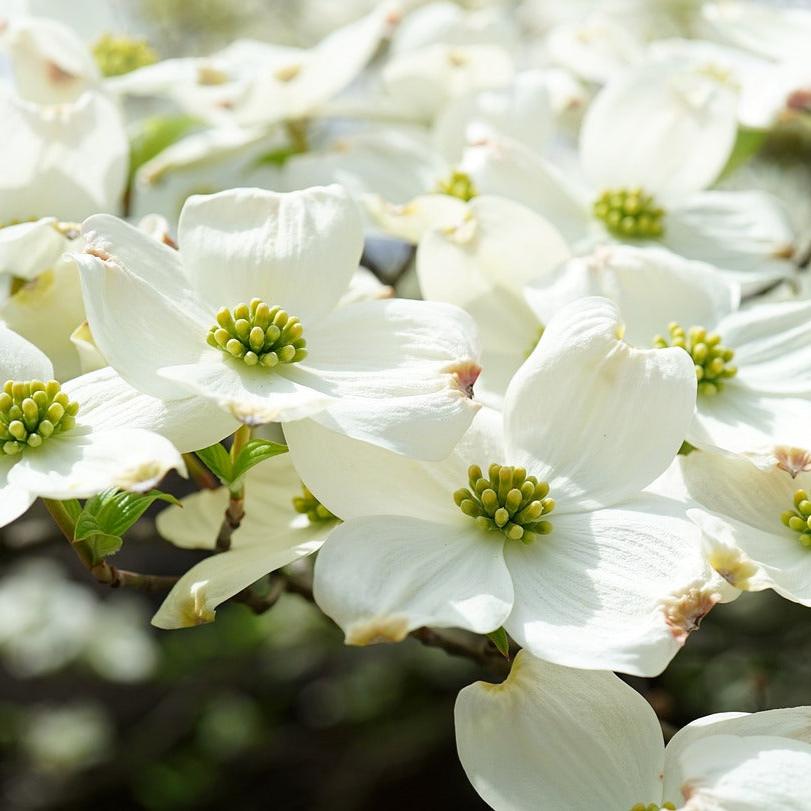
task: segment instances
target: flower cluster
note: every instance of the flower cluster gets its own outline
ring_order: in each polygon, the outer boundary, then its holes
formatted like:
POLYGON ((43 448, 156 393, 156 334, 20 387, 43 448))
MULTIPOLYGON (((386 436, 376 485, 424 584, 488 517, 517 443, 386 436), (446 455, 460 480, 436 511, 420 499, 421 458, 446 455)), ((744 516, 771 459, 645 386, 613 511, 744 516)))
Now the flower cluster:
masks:
POLYGON ((6 133, 0 175, 0 526, 16 520, 40 497, 90 573, 104 584, 169 590, 152 622, 167 630, 212 622, 225 600, 272 604, 275 592, 257 586, 292 582, 291 564, 313 560, 311 583, 295 582, 356 646, 461 628, 512 666, 504 683, 470 685, 459 694, 455 716, 460 761, 479 795, 495 809, 806 808, 811 787, 811 708, 703 718, 678 731, 665 749, 652 707, 613 674, 660 675, 713 606, 764 588, 811 607, 811 287, 807 280, 809 209, 749 184, 746 170, 771 132, 809 126, 811 12, 740 1, 693 3, 689 30, 704 38, 675 38, 663 4, 631 1, 635 23, 609 5, 586 15, 528 0, 517 17, 495 2, 473 12, 449 3, 381 2, 307 49, 243 40, 209 56, 162 59, 147 41, 110 31, 94 43, 49 17, 11 16, 0 27, 9 72, 0 75, 0 116, 6 133), (126 531, 155 500, 174 502, 158 515, 157 531, 174 545, 210 552, 178 579, 120 570, 113 563, 126 531), (155 489, 171 471, 192 478, 200 490, 181 500, 155 489))

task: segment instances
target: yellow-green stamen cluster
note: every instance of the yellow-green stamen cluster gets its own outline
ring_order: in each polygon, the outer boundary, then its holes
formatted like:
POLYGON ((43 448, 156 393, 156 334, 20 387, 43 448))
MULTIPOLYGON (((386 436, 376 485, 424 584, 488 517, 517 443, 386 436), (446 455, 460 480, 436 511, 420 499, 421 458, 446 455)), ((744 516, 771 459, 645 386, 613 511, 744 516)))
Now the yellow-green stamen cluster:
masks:
POLYGON ((235 358, 240 359, 249 366, 261 365, 269 369, 281 363, 291 363, 303 360, 307 356, 306 342, 303 336, 303 328, 299 320, 277 306, 271 306, 255 297, 249 304, 239 303, 232 311, 224 307, 216 313, 217 325, 211 327, 206 340, 212 346, 235 358))
POLYGON ((665 811, 666 809, 669 811, 675 811, 676 807, 672 802, 666 802, 661 805, 654 803, 647 804, 641 803, 637 803, 631 807, 630 811, 665 811))
POLYGON ((481 468, 475 464, 468 468, 469 488, 461 488, 454 493, 454 501, 464 514, 474 519, 479 526, 487 530, 498 530, 509 539, 530 543, 539 536, 549 534, 553 525, 542 517, 554 510, 555 501, 548 497, 549 485, 545 482, 540 482, 533 476, 527 476, 526 469, 495 464, 490 465, 487 478, 483 477, 481 468))
POLYGON ((115 35, 107 33, 101 36, 93 47, 93 56, 103 76, 110 77, 123 75, 145 66, 150 65, 158 61, 158 55, 154 50, 145 40, 115 35))
POLYGON ((797 490, 793 496, 794 509, 784 512, 781 516, 781 520, 784 525, 790 529, 798 533, 798 539, 801 545, 806 548, 811 548, 811 500, 809 500, 806 491, 802 490, 797 490))
POLYGON ((467 202, 477 196, 478 192, 470 176, 463 172, 455 169, 451 174, 449 178, 439 181, 436 188, 437 193, 443 194, 455 197, 465 202, 467 202))
POLYGON ((735 376, 738 368, 730 363, 734 356, 734 350, 721 345, 721 337, 716 333, 708 333, 704 327, 692 327, 686 331, 675 321, 668 325, 670 341, 658 334, 654 339, 654 346, 658 348, 677 346, 686 350, 694 360, 699 394, 714 395, 722 391, 724 381, 735 376))
POLYGON ((318 500, 306 486, 302 483, 302 495, 293 498, 292 503, 296 512, 300 514, 306 515, 310 523, 316 523, 334 520, 337 517, 333 514, 322 504, 318 500))
POLYGON ((67 394, 61 391, 60 384, 54 380, 46 382, 35 380, 31 381, 7 381, 0 396, 0 441, 4 455, 19 455, 26 447, 38 447, 50 436, 72 428, 75 424, 75 417, 79 409, 79 404, 70 400, 67 394))
POLYGON ((665 210, 655 204, 655 199, 640 188, 618 188, 604 191, 593 204, 593 214, 605 224, 609 232, 620 238, 647 239, 657 238, 663 235, 665 210))

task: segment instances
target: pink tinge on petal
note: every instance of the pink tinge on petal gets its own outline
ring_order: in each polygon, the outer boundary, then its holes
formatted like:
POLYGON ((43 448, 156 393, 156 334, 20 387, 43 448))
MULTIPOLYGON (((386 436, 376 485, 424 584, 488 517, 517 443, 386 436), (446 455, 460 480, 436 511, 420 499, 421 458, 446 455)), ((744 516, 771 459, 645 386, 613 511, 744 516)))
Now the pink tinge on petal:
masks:
POLYGON ((447 368, 446 371, 455 375, 458 388, 465 393, 468 398, 472 399, 474 395, 474 386, 482 370, 480 366, 473 362, 464 362, 447 368))
POLYGON ((674 639, 681 645, 685 643, 690 633, 698 629, 702 620, 720 600, 721 596, 716 590, 707 588, 703 586, 689 586, 681 591, 673 594, 664 601, 662 605, 666 622, 674 639))

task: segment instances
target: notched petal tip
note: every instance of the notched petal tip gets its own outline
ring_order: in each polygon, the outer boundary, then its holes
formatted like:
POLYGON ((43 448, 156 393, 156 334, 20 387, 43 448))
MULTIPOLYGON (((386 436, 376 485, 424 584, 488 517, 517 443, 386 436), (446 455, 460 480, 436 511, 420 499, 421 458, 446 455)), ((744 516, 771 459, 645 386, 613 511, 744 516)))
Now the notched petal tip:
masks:
POLYGON ((698 629, 703 619, 721 599, 721 595, 717 590, 708 588, 703 585, 692 585, 672 594, 662 602, 662 609, 664 613, 666 623, 673 637, 679 645, 684 645, 690 633, 698 629))
POLYGON ((802 473, 811 471, 811 450, 788 446, 776 446, 773 450, 773 464, 778 468, 788 473, 793 478, 802 473))
POLYGON ((401 615, 394 615, 386 617, 376 617, 354 623, 346 630, 345 641, 346 645, 363 646, 381 643, 394 643, 402 641, 409 634, 409 626, 407 618, 401 615))
MULTIPOLYGON (((172 466, 154 460, 141 463, 122 472, 117 478, 116 485, 122 489, 135 492, 146 492, 156 487, 172 466)), ((174 467, 185 479, 188 475, 184 463, 180 459, 174 467)))
POLYGON ((206 597, 206 591, 205 587, 208 581, 200 581, 191 586, 189 594, 184 600, 180 611, 182 619, 182 623, 180 627, 192 627, 213 622, 217 612, 207 606, 206 597))
POLYGON ((478 364, 472 361, 467 361, 447 367, 445 371, 453 376, 454 380, 454 385, 469 399, 474 398, 474 386, 482 370, 478 364))
POLYGON ((735 588, 744 591, 749 590, 751 578, 757 573, 757 566, 739 549, 726 546, 719 546, 708 553, 708 561, 714 570, 728 583, 735 588))

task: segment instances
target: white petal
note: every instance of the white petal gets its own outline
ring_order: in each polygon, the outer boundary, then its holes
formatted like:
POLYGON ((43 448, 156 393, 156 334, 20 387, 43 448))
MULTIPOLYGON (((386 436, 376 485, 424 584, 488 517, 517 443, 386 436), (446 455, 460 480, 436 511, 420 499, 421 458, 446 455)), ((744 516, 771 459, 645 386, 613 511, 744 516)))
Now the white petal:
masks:
POLYGON ((0 527, 5 527, 27 511, 36 498, 34 494, 29 493, 26 489, 19 487, 8 481, 8 474, 12 467, 17 461, 17 457, 12 457, 5 455, 0 458, 0 527))
POLYGON ((697 533, 684 514, 681 504, 656 496, 643 496, 613 508, 563 516, 551 513, 552 533, 529 545, 509 543, 504 554, 515 587, 515 607, 504 628, 525 648, 546 660, 573 667, 612 670, 651 677, 662 671, 703 617, 722 597, 712 584, 713 576, 703 559, 697 533))
POLYGON ((603 298, 586 298, 566 306, 550 321, 536 349, 512 380, 505 399, 505 433, 509 457, 552 486, 552 494, 566 510, 572 500, 590 504, 610 504, 645 487, 667 468, 687 433, 692 418, 696 387, 694 366, 688 354, 678 348, 639 350, 622 341, 622 326, 615 306, 603 298))
POLYGON ((472 177, 480 193, 500 196, 523 204, 547 219, 556 227, 570 245, 574 246, 588 237, 590 222, 590 201, 578 190, 554 167, 521 144, 503 136, 469 148, 465 153, 462 169, 472 177))
POLYGON ((371 444, 355 440, 325 428, 309 419, 285 424, 285 435, 293 464, 303 480, 319 500, 332 512, 345 520, 372 515, 400 515, 443 523, 458 520, 463 526, 470 520, 458 510, 453 500, 453 493, 467 484, 469 465, 478 463, 483 469, 493 462, 504 463, 504 454, 501 433, 501 414, 483 407, 476 415, 471 426, 448 458, 437 462, 418 461, 371 444))
POLYGON ((319 390, 331 401, 315 419, 328 428, 419 458, 440 459, 447 455, 470 424, 479 405, 471 399, 478 372, 478 341, 473 321, 458 307, 436 303, 397 299, 365 302, 340 307, 320 322, 316 330, 306 331, 308 355, 306 360, 281 372, 292 381, 319 390))
POLYGON ((689 194, 707 187, 716 179, 726 162, 734 144, 737 130, 737 96, 731 89, 710 78, 688 63, 674 61, 642 64, 610 81, 592 103, 585 116, 580 137, 581 157, 585 174, 594 185, 602 189, 641 187, 659 198, 689 194))
POLYGON ((665 797, 679 797, 680 786, 687 781, 682 770, 681 756, 685 749, 696 741, 713 736, 737 736, 741 741, 753 736, 778 736, 786 740, 800 741, 811 745, 811 707, 795 707, 750 713, 720 713, 701 718, 681 728, 668 743, 665 755, 665 797))
POLYGON ((178 229, 178 237, 184 266, 200 296, 212 308, 231 307, 255 297, 284 308, 301 319, 305 329, 332 309, 345 291, 358 264, 362 249, 362 229, 356 206, 341 187, 332 186, 282 194, 255 189, 235 189, 212 195, 191 197, 184 205, 178 229))
POLYGON ((108 365, 97 346, 91 332, 87 321, 83 321, 80 325, 76 327, 70 335, 70 340, 78 355, 80 370, 82 374, 102 369, 108 365))
POLYGON ((702 738, 686 747, 679 757, 684 779, 680 791, 688 802, 688 807, 698 810, 722 808, 726 811, 760 811, 767 808, 801 811, 807 806, 811 783, 811 745, 773 736, 751 736, 740 738, 733 735, 721 735, 702 738))
POLYGON ((183 628, 214 621, 216 607, 267 574, 300 558, 316 552, 321 546, 324 530, 311 529, 277 535, 265 534, 260 543, 237 546, 226 552, 209 557, 189 569, 174 586, 152 619, 152 624, 163 629, 183 628))
POLYGON ((182 452, 197 450, 209 446, 232 433, 240 424, 217 406, 199 397, 189 397, 164 401, 139 392, 132 388, 109 366, 76 378, 63 385, 63 390, 80 405, 79 422, 90 425, 95 429, 139 428, 153 431, 166 437, 182 452))
POLYGON ((139 491, 154 488, 169 470, 175 469, 185 474, 185 466, 179 453, 169 441, 157 434, 140 429, 117 429, 94 431, 78 426, 67 432, 51 437, 38 448, 28 448, 9 474, 9 482, 44 497, 56 499, 85 498, 111 487, 139 491))
POLYGON ((212 350, 196 363, 161 368, 158 373, 161 377, 174 383, 186 390, 187 395, 193 393, 207 399, 239 421, 251 425, 273 422, 284 422, 311 416, 327 407, 333 400, 330 394, 312 388, 308 381, 303 384, 291 378, 291 372, 271 370, 262 367, 249 367, 240 360, 233 359, 218 350, 212 350))
POLYGON ((80 373, 80 358, 70 338, 73 331, 85 319, 85 313, 79 275, 72 262, 66 260, 57 262, 53 269, 46 271, 24 285, 0 306, 0 317, 7 325, 38 346, 50 359, 54 367, 53 375, 60 380, 68 379, 80 373))
POLYGON ((637 247, 626 245, 600 245, 589 255, 573 258, 560 267, 551 278, 534 281, 524 290, 527 301, 542 323, 547 323, 558 309, 577 298, 596 295, 608 297, 617 304, 625 323, 625 340, 640 347, 650 346, 655 335, 665 332, 668 324, 673 320, 685 325, 714 325, 738 306, 740 295, 738 286, 722 277, 715 268, 702 262, 690 261, 659 247, 637 247))
POLYGON ((506 681, 500 685, 480 681, 461 690, 455 706, 456 741, 460 760, 471 783, 485 802, 496 811, 535 811, 539 809, 566 809, 570 811, 594 811, 596 798, 604 808, 627 809, 638 803, 661 802, 661 773, 664 759, 662 734, 654 712, 641 696, 611 673, 572 670, 542 661, 521 650, 506 681))
POLYGON ((390 515, 354 519, 336 528, 328 538, 316 562, 314 588, 316 603, 344 631, 347 644, 363 645, 386 641, 399 642, 412 630, 425 625, 437 627, 459 627, 482 633, 496 630, 508 616, 512 603, 512 585, 503 557, 503 536, 479 531, 471 520, 468 527, 390 515))
POLYGON ((739 369, 736 379, 751 389, 766 393, 811 396, 811 302, 803 301, 754 306, 746 310, 729 316, 718 324, 717 329, 723 338, 724 344, 735 349, 734 363, 739 369))
POLYGON ((454 197, 442 194, 429 194, 418 196, 404 204, 389 203, 378 195, 366 195, 363 199, 366 210, 376 223, 385 233, 416 244, 428 230, 436 228, 442 229, 455 227, 463 217, 466 211, 464 202, 454 197))
POLYGON ((156 518, 156 528, 161 536, 178 547, 190 549, 205 549, 213 552, 229 500, 228 488, 223 487, 195 492, 181 499, 182 507, 170 506, 161 511, 156 518))
POLYGON ((0 157, 0 222, 35 216, 54 216, 74 223, 98 211, 115 211, 120 207, 126 181, 129 147, 120 110, 107 97, 93 91, 87 91, 75 102, 62 105, 38 105, 25 102, 6 93, 0 93, 0 115, 6 135, 0 157))
POLYGON ((775 446, 811 448, 811 402, 807 398, 768 395, 753 390, 733 378, 725 383, 723 391, 714 396, 698 396, 696 416, 687 433, 687 440, 698 448, 717 448, 734 453, 767 456, 775 446))
POLYGON ((87 220, 82 227, 88 238, 87 252, 74 255, 80 270, 88 322, 96 342, 104 357, 135 388, 157 397, 175 398, 185 396, 182 388, 168 383, 157 375, 159 368, 195 361, 203 354, 214 352, 206 343, 207 332, 214 322, 214 309, 207 309, 194 298, 183 270, 178 252, 158 242, 139 230, 113 217, 98 215, 87 220))
POLYGON ((0 228, 0 272, 8 273, 20 279, 30 280, 52 267, 69 245, 69 241, 56 227, 56 219, 48 217, 32 222, 26 222, 0 228))
POLYGON ((34 345, 0 323, 0 377, 4 382, 8 380, 28 380, 37 379, 45 381, 50 380, 53 376, 53 368, 48 358, 38 349, 34 345))
POLYGON ((687 258, 705 261, 729 273, 731 278, 742 285, 744 294, 756 292, 779 280, 786 278, 794 271, 790 259, 794 250, 795 237, 788 217, 778 200, 767 193, 758 191, 736 192, 711 191, 688 196, 667 211, 663 241, 671 250, 687 258))

